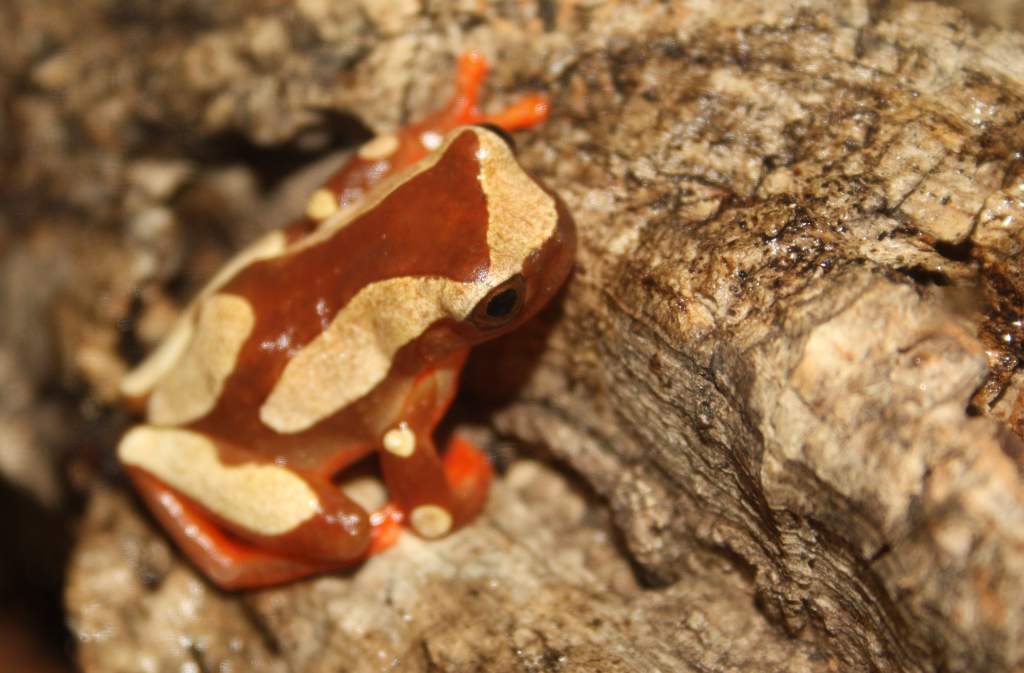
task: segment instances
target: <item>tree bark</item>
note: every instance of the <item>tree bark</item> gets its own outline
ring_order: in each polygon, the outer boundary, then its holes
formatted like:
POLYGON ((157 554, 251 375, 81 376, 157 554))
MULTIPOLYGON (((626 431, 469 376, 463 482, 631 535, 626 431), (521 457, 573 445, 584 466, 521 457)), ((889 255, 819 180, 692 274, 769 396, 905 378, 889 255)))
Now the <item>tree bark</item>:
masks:
POLYGON ((876 2, 576 3, 507 4, 335 2, 181 3, 171 5, 76 3, 59 11, 13 2, 16 29, 29 36, 4 67, 32 84, 11 98, 13 181, 31 199, 60 204, 74 219, 32 210, 20 231, 46 226, 75 240, 87 224, 109 256, 54 311, 65 365, 103 402, 127 359, 107 314, 138 317, 131 337, 143 345, 158 337, 179 304, 232 248, 272 224, 258 212, 294 209, 298 168, 343 141, 350 143, 432 109, 449 89, 453 54, 477 46, 493 60, 492 104, 534 86, 552 95, 552 119, 517 139, 522 163, 563 197, 581 232, 576 271, 563 297, 530 328, 473 354, 462 411, 502 437, 535 447, 499 480, 482 520, 445 540, 427 543, 406 535, 397 547, 351 572, 246 594, 219 594, 197 577, 121 486, 96 484, 69 571, 67 606, 85 671, 198 670, 607 671, 1012 671, 1024 666, 1024 546, 1022 318, 1024 37, 975 25, 939 5, 876 2))

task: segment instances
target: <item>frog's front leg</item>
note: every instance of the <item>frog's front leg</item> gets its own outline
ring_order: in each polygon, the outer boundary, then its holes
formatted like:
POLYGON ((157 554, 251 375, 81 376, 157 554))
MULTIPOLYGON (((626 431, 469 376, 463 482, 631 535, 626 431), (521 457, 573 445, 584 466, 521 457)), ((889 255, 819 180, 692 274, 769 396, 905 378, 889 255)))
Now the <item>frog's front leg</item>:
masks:
MULTIPOLYGON (((139 426, 127 433, 118 448, 119 456, 142 489, 154 493, 152 478, 162 487, 156 495, 146 499, 165 523, 167 518, 160 510, 166 508, 160 499, 172 492, 179 501, 190 505, 191 516, 179 521, 170 516, 172 528, 194 525, 197 518, 203 518, 216 527, 256 549, 313 562, 337 563, 361 559, 371 541, 367 513, 325 478, 272 463, 247 462, 228 465, 220 459, 227 447, 223 442, 186 429, 139 426), (146 476, 139 480, 138 472, 146 476)), ((187 538, 191 533, 186 529, 179 531, 187 538)))
POLYGON ((461 355, 457 367, 437 369, 420 376, 406 401, 401 420, 385 432, 381 440, 380 464, 390 496, 415 531, 424 538, 438 538, 472 520, 483 507, 493 471, 487 457, 469 442, 457 436, 450 441, 442 458, 438 454, 432 436, 435 427, 454 394, 454 381, 461 363, 461 355))
POLYGON ((403 426, 388 432, 401 434, 400 438, 395 434, 387 435, 384 441, 388 447, 382 452, 381 466, 389 492, 411 526, 420 536, 431 539, 441 537, 472 520, 479 512, 485 502, 491 475, 490 463, 482 452, 464 439, 458 437, 452 438, 442 460, 439 456, 429 432, 417 432, 403 426))

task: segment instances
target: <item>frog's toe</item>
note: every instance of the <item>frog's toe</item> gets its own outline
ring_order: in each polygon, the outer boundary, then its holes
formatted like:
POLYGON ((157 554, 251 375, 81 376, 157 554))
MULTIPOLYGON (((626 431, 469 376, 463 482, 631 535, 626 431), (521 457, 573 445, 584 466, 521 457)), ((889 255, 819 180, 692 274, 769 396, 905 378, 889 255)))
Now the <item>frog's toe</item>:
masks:
POLYGON ((463 525, 477 515, 484 506, 493 471, 490 461, 482 450, 463 437, 454 435, 449 442, 443 456, 444 473, 456 505, 456 525, 463 525))

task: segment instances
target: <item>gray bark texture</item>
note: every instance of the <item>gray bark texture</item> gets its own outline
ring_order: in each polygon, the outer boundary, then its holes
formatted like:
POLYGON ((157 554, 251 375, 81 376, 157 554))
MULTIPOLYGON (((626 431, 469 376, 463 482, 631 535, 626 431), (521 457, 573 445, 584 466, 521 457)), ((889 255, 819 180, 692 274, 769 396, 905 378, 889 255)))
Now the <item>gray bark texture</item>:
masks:
MULTIPOLYGON (((36 300, 37 312, 8 309, 4 353, 17 353, 19 376, 56 377, 101 410, 112 408, 114 385, 127 364, 123 319, 131 341, 146 347, 164 332, 179 306, 233 249, 286 219, 336 158, 311 160, 430 111, 449 93, 454 54, 475 46, 493 61, 489 106, 536 88, 552 96, 550 121, 517 137, 521 162, 562 196, 580 228, 577 268, 563 297, 531 327, 473 354, 461 409, 485 443, 526 453, 500 477, 481 521, 440 542, 411 537, 354 571, 242 595, 213 591, 177 553, 122 485, 94 477, 68 574, 66 603, 82 669, 89 673, 152 671, 663 671, 1024 671, 1024 375, 1022 369, 1024 270, 1024 37, 972 23, 953 7, 878 1, 624 3, 612 1, 509 3, 312 0, 295 2, 76 2, 57 8, 24 0, 0 9, 16 46, 1 57, 11 103, 3 111, 7 182, 21 207, 4 209, 4 274, 36 300), (58 280, 28 284, 17 269, 61 265, 58 280), (32 315, 53 321, 52 336, 32 332, 32 315)), ((109 413, 95 422, 123 428, 109 413)))

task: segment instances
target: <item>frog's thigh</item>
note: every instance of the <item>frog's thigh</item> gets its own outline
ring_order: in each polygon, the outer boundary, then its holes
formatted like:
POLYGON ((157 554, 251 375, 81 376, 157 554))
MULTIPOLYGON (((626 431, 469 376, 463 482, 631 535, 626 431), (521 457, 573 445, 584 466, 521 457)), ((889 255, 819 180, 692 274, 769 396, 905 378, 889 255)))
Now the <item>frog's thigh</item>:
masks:
POLYGON ((197 503, 219 518, 261 536, 279 536, 296 528, 316 515, 320 505, 317 495, 307 482, 289 469, 271 464, 257 464, 225 465, 220 461, 216 444, 204 435, 187 430, 140 425, 127 433, 118 447, 119 458, 126 465, 143 470, 197 503))
POLYGON ((295 558, 261 548, 225 534, 199 507, 142 469, 129 467, 128 472, 140 493, 156 517, 194 564, 213 582, 224 589, 238 589, 266 586, 293 580, 344 565, 295 558))

